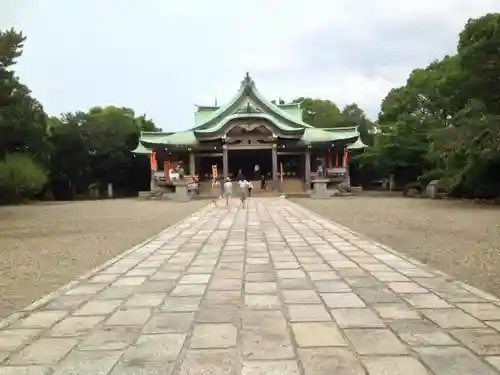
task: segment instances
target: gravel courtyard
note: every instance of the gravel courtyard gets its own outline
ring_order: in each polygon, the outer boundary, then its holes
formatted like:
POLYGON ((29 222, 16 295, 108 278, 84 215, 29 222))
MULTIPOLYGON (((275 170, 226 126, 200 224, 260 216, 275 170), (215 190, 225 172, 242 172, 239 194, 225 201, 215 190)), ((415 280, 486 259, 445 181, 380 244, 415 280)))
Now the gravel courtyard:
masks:
POLYGON ((500 207, 479 205, 470 202, 452 201, 438 201, 397 197, 359 196, 327 200, 293 199, 298 203, 328 218, 346 226, 362 234, 432 266, 457 278, 496 295, 500 297, 500 207))
MULTIPOLYGON (((194 212, 205 205, 207 201, 195 201, 183 204, 132 200, 62 203, 10 207, 0 207, 0 317, 4 317, 72 280, 82 274, 194 212)), ((330 200, 295 199, 294 201, 379 242, 383 243, 471 284, 500 296, 500 208, 458 202, 436 201, 390 197, 353 197, 330 200)))
POLYGON ((83 274, 194 212, 206 205, 207 201, 194 201, 180 204, 162 201, 141 201, 134 199, 43 204, 23 206, 0 207, 0 318, 4 317, 16 310, 23 308, 32 302, 83 274))

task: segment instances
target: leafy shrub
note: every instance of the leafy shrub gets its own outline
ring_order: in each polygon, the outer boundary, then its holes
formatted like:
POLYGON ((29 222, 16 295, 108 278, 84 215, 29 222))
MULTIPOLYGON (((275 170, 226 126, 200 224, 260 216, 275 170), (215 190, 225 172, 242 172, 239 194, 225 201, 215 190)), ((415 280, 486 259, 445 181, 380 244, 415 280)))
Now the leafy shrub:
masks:
POLYGON ((424 190, 424 188, 422 184, 420 182, 416 181, 414 182, 412 182, 405 185, 403 191, 403 196, 411 196, 410 191, 416 191, 421 195, 424 190))
POLYGON ((5 202, 13 202, 20 201, 31 198, 42 191, 48 179, 45 170, 28 155, 16 153, 7 155, 4 160, 0 161, 0 201, 5 202))

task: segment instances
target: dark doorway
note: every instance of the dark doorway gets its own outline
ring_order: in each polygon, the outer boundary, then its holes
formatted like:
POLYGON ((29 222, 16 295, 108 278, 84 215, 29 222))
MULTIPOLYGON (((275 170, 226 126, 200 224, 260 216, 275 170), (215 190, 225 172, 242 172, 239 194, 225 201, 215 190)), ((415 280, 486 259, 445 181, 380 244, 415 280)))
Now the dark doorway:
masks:
POLYGON ((285 179, 294 178, 292 179, 300 178, 304 178, 304 174, 305 166, 304 156, 300 154, 285 154, 283 155, 278 155, 278 173, 282 172, 281 171, 281 165, 283 168, 283 178, 285 179))
POLYGON ((233 179, 237 178, 239 171, 241 171, 247 180, 259 180, 262 173, 264 173, 269 180, 272 174, 272 150, 268 149, 262 149, 260 150, 230 150, 228 154, 229 163, 229 173, 231 178, 233 179), (255 173, 255 166, 259 165, 259 171, 255 173))

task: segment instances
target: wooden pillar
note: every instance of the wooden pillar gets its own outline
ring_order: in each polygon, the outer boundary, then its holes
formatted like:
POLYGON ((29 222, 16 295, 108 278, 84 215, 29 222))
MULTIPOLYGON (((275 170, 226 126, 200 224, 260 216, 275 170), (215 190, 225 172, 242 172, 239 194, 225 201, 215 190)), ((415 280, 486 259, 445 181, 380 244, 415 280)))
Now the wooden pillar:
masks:
POLYGON ((228 154, 227 145, 223 145, 223 172, 224 178, 227 178, 229 173, 228 168, 228 154))
POLYGON ((311 156, 310 149, 308 146, 305 151, 305 178, 306 190, 309 190, 311 187, 311 156))
POLYGON ((273 186, 277 186, 278 166, 277 148, 277 144, 273 144, 272 151, 272 174, 273 186))
POLYGON ((191 149, 189 152, 189 173, 192 177, 193 176, 196 174, 195 159, 195 155, 193 151, 191 149))

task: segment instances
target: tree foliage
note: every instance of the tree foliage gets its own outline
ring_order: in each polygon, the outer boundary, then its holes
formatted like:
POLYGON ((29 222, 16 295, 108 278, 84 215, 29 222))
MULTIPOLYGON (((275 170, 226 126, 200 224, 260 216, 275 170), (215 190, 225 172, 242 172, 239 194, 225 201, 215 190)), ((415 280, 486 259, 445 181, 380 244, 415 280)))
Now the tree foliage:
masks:
POLYGON ((119 107, 95 107, 86 112, 65 113, 58 117, 48 117, 42 106, 32 95, 29 89, 16 77, 14 68, 17 60, 22 54, 23 45, 26 39, 23 34, 12 30, 0 31, 0 201, 29 198, 39 193, 48 183, 56 198, 70 199, 81 194, 86 194, 90 185, 104 186, 108 183, 115 183, 115 192, 127 194, 137 191, 137 176, 144 164, 137 160, 130 152, 136 145, 141 130, 158 131, 153 121, 145 115, 136 116, 132 109, 119 107))
POLYGON ((31 198, 40 193, 43 189, 48 179, 44 168, 27 155, 18 153, 20 154, 8 154, 0 163, 0 197, 2 197, 4 202, 13 202, 31 198))
POLYGON ((500 195, 500 61, 498 53, 500 49, 500 14, 489 14, 481 18, 469 20, 460 35, 456 54, 433 62, 425 68, 412 71, 405 85, 390 91, 382 103, 378 121, 380 130, 374 141, 374 147, 363 156, 363 163, 373 163, 384 176, 392 175, 402 183, 419 180, 426 182, 432 179, 441 179, 454 195, 489 198, 500 195))
POLYGON ((302 117, 303 121, 315 127, 328 129, 328 128, 351 127, 358 127, 362 139, 365 144, 371 145, 373 142, 373 132, 375 128, 375 124, 369 119, 364 111, 355 103, 348 104, 342 110, 333 102, 329 100, 315 99, 304 97, 300 97, 293 100, 292 103, 301 103, 302 117))
POLYGON ((33 155, 40 161, 46 161, 47 152, 46 125, 46 117, 43 107, 36 99, 32 97, 29 89, 18 80, 13 69, 17 60, 21 55, 25 37, 21 34, 12 29, 5 31, 0 31, 0 158, 11 152, 28 152, 33 155))

